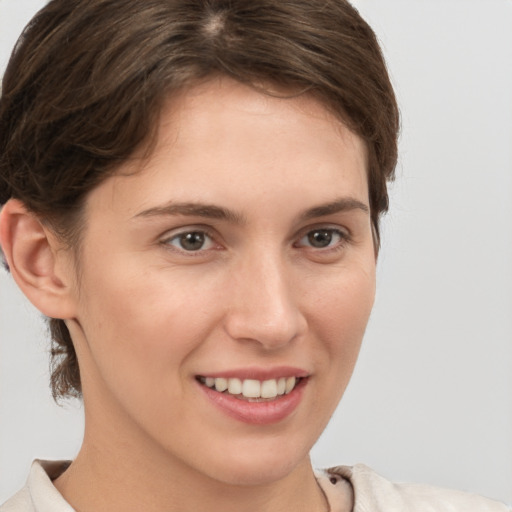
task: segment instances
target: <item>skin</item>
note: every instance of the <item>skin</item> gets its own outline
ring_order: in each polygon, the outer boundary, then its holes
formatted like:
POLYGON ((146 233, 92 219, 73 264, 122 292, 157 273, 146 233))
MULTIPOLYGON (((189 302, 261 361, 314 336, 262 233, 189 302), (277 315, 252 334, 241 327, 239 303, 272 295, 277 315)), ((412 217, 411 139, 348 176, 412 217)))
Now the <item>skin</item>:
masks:
MULTIPOLYGON (((375 285, 375 255, 369 211, 365 145, 315 100, 306 96, 283 99, 269 97, 226 78, 216 78, 171 99, 162 112, 156 147, 148 159, 134 157, 88 195, 85 220, 77 275, 75 257, 15 201, 4 207, 2 235, 13 275, 27 295, 46 314, 65 319, 76 346, 81 371, 86 421, 84 444, 76 460, 54 484, 77 510, 214 511, 323 511, 328 507, 315 479, 308 454, 339 402, 351 376, 374 299, 375 285), (299 405, 284 420, 266 425, 247 424, 222 412, 207 399, 195 377, 243 368, 267 369, 281 366, 299 368, 308 374, 299 405), (197 251, 185 251, 177 234, 206 231, 206 244, 197 251), (229 214, 218 217, 168 207, 178 204, 214 206, 229 214), (309 236, 318 232, 331 237, 326 246, 314 247, 309 236), (35 270, 47 280, 26 280, 35 270), (40 235, 28 236, 31 229, 40 235)), ((352 508, 348 492, 346 510, 352 508)))

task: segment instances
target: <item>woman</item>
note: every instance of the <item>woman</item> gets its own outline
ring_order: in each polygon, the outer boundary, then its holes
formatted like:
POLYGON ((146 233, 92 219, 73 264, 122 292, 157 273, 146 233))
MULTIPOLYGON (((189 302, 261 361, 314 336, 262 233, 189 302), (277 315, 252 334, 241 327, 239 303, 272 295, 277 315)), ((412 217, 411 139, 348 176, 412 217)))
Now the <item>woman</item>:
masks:
POLYGON ((380 51, 372 31, 347 2, 190 2, 107 0, 85 2, 55 0, 39 13, 24 33, 5 75, 0 110, 0 240, 9 269, 21 290, 48 319, 54 343, 52 386, 55 397, 83 396, 86 420, 83 446, 73 463, 35 463, 27 486, 0 510, 181 510, 427 510, 507 510, 500 503, 459 493, 412 486, 394 487, 363 466, 334 468, 321 477, 313 472, 308 453, 329 420, 350 378, 373 302, 380 216, 387 208, 386 180, 391 180, 396 160, 397 107, 380 51))

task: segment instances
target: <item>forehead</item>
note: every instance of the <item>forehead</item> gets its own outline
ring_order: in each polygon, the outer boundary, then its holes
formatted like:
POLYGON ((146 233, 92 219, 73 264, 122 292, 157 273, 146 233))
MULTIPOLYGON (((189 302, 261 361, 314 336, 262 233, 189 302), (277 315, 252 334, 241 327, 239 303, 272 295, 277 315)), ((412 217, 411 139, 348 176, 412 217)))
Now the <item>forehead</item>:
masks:
MULTIPOLYGON (((328 139, 337 138, 345 144, 356 144, 355 151, 361 151, 366 156, 366 146, 359 137, 349 130, 344 122, 329 109, 325 104, 310 93, 290 90, 273 84, 258 84, 254 86, 248 86, 223 75, 219 75, 172 95, 165 104, 160 117, 159 126, 160 142, 169 142, 168 136, 183 130, 183 124, 193 125, 193 132, 200 135, 203 130, 209 130, 218 122, 217 128, 232 126, 238 122, 246 127, 249 120, 253 126, 257 122, 261 129, 260 133, 263 137, 269 130, 290 129, 292 124, 296 128, 302 128, 306 132, 322 133, 324 140, 329 133, 328 139)), ((241 130, 241 135, 246 134, 246 130, 241 130)))
MULTIPOLYGON (((254 197, 258 190, 263 193, 282 189, 283 193, 292 194, 307 190, 313 200, 322 177, 324 190, 329 179, 333 188, 348 188, 362 200, 367 200, 366 147, 363 141, 350 130, 321 103, 310 95, 285 95, 284 91, 273 90, 264 93, 225 77, 217 77, 171 96, 161 111, 154 143, 147 157, 130 159, 114 177, 116 194, 109 196, 109 200, 119 200, 136 208, 149 201, 165 201, 170 194, 178 200, 200 199, 214 203, 219 201, 254 197)), ((345 191, 338 190, 337 197, 345 191)))

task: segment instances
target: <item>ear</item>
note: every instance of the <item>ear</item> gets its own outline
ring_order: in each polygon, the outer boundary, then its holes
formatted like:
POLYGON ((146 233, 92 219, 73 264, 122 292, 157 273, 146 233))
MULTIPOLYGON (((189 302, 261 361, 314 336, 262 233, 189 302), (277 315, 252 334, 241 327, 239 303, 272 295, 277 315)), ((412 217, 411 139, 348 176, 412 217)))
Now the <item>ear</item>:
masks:
POLYGON ((11 198, 2 208, 0 212, 0 244, 12 275, 18 286, 35 307, 48 317, 52 318, 67 319, 74 317, 73 285, 74 281, 73 268, 69 251, 63 249, 57 238, 39 219, 36 215, 28 211, 21 201, 11 198))

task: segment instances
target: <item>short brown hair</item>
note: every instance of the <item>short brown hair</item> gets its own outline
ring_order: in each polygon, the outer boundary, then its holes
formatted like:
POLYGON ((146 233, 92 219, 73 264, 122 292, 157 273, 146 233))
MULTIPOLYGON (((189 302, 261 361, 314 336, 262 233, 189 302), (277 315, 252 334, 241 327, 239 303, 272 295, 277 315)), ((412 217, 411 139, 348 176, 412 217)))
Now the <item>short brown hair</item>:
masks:
MULTIPOLYGON (((5 74, 0 102, 0 206, 12 197, 22 200, 27 208, 49 224, 71 246, 78 245, 84 197, 150 138, 163 103, 169 95, 213 74, 224 74, 249 85, 274 84, 291 91, 302 91, 315 96, 366 142, 368 150, 368 175, 371 216, 377 244, 379 239, 379 217, 388 207, 387 180, 392 179, 396 163, 399 116, 394 94, 375 34, 354 8, 344 0, 52 0, 30 22, 18 41, 5 74)), ((63 320, 49 319, 52 342, 52 391, 55 398, 81 395, 79 367, 69 332, 63 320)))

